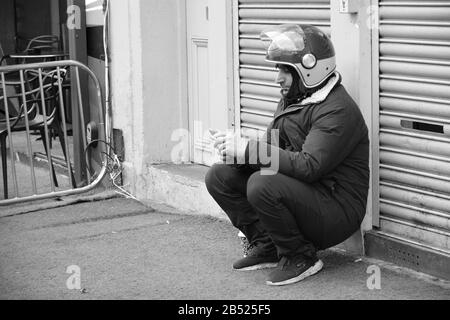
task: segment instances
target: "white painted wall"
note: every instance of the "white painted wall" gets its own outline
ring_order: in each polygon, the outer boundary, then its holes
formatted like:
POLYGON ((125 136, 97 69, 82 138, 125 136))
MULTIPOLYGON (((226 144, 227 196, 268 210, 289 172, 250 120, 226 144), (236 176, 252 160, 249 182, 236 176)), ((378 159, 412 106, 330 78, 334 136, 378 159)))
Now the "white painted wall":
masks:
MULTIPOLYGON (((378 120, 373 118, 373 111, 375 107, 373 105, 373 75, 372 71, 373 65, 372 33, 371 14, 370 8, 371 4, 371 0, 359 0, 360 5, 358 17, 359 35, 359 61, 356 68, 358 72, 359 104, 364 117, 368 126, 371 142, 370 146, 371 153, 369 166, 373 169, 373 165, 372 161, 375 148, 378 144, 374 142, 374 130, 379 125, 374 125, 374 121, 378 120)), ((362 227, 365 232, 373 229, 373 204, 374 200, 373 195, 374 189, 378 191, 378 187, 374 188, 373 185, 373 174, 371 177, 371 185, 372 187, 369 192, 368 205, 368 214, 367 214, 362 227)))
POLYGON ((144 124, 144 161, 148 164, 152 163, 169 162, 172 149, 176 143, 170 141, 173 131, 186 126, 185 121, 187 106, 187 97, 186 92, 187 88, 186 71, 187 66, 186 47, 186 32, 185 17, 183 1, 175 0, 146 0, 141 2, 142 54, 142 70, 144 82, 143 93, 143 113, 142 117, 144 124))
MULTIPOLYGON (((370 0, 361 0, 357 2, 359 8, 358 13, 350 14, 339 13, 339 1, 331 1, 331 10, 332 40, 336 50, 337 60, 337 68, 343 77, 343 84, 349 93, 358 104, 362 112, 369 130, 369 137, 372 138, 372 64, 371 32, 368 22, 368 9, 370 5, 370 0)), ((363 245, 362 233, 358 233, 345 243, 345 247, 353 251, 363 251, 363 245)), ((367 214, 362 226, 362 231, 372 230, 372 187, 369 194, 367 214)))
POLYGON ((144 147, 144 124, 142 120, 143 110, 143 91, 144 85, 142 67, 142 43, 140 17, 140 9, 141 1, 110 0, 110 34, 111 74, 111 84, 113 128, 122 129, 125 147, 125 161, 124 184, 129 186, 131 192, 134 193, 139 189, 138 185, 142 185, 141 177, 144 171, 143 161, 144 147))

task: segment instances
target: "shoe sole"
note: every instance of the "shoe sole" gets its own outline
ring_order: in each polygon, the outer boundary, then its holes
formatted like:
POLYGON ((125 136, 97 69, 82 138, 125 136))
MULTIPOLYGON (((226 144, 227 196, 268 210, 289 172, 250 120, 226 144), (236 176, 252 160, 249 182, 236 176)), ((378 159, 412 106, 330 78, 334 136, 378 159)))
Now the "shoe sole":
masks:
POLYGON ((252 266, 244 268, 238 269, 232 268, 236 271, 253 271, 266 269, 275 268, 278 266, 278 262, 273 262, 275 263, 265 263, 252 266))
POLYGON ((266 284, 270 286, 283 286, 293 284, 301 281, 308 277, 316 274, 322 270, 323 266, 323 263, 320 259, 315 265, 310 268, 302 274, 294 278, 284 281, 275 283, 267 280, 266 284))

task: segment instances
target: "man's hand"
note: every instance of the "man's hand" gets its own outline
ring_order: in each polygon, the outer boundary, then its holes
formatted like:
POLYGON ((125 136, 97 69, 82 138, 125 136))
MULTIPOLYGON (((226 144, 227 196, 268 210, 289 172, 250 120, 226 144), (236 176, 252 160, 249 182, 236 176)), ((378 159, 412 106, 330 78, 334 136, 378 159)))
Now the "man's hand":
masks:
POLYGON ((217 138, 217 136, 221 135, 225 136, 227 134, 216 129, 210 129, 208 130, 210 138, 215 142, 217 138))
POLYGON ((240 136, 234 133, 225 134, 223 133, 218 133, 214 136, 215 138, 215 142, 214 146, 218 151, 220 158, 226 163, 233 163, 236 159, 240 165, 245 163, 245 152, 248 144, 248 140, 240 137, 240 136))

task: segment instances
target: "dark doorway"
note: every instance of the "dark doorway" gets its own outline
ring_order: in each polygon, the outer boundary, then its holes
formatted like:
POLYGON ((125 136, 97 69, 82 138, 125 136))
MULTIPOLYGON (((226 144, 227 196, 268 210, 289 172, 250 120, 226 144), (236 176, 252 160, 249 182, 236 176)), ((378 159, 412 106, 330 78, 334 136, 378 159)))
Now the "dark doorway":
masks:
POLYGON ((52 35, 57 36, 60 40, 60 49, 67 49, 64 45, 66 34, 64 28, 66 17, 65 9, 67 8, 66 0, 35 0, 31 1, 27 0, 0 0, 0 22, 0 43, 3 50, 4 54, 18 53, 23 51, 31 39, 43 35, 52 35))
POLYGON ((0 0, 0 8, 1 6, 0 15, 0 44, 3 51, 0 54, 4 53, 5 54, 15 52, 16 43, 16 33, 15 10, 15 0, 0 0))

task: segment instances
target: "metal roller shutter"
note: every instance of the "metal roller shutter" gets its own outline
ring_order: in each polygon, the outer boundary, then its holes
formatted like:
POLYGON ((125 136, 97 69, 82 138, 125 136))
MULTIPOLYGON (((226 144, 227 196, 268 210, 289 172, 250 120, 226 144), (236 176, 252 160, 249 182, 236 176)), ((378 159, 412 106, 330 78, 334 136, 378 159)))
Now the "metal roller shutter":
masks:
POLYGON ((240 102, 239 119, 239 125, 243 135, 253 137, 262 133, 271 121, 280 98, 280 88, 274 83, 277 73, 273 65, 265 62, 265 51, 259 36, 262 31, 269 26, 286 23, 311 24, 320 28, 330 36, 330 0, 284 0, 280 1, 272 0, 239 0, 238 4, 239 42, 239 78, 240 82, 239 93, 240 102))
POLYGON ((384 0, 379 2, 380 15, 379 48, 380 162, 380 230, 387 235, 398 238, 450 256, 450 18, 450 1, 402 1, 384 0))

